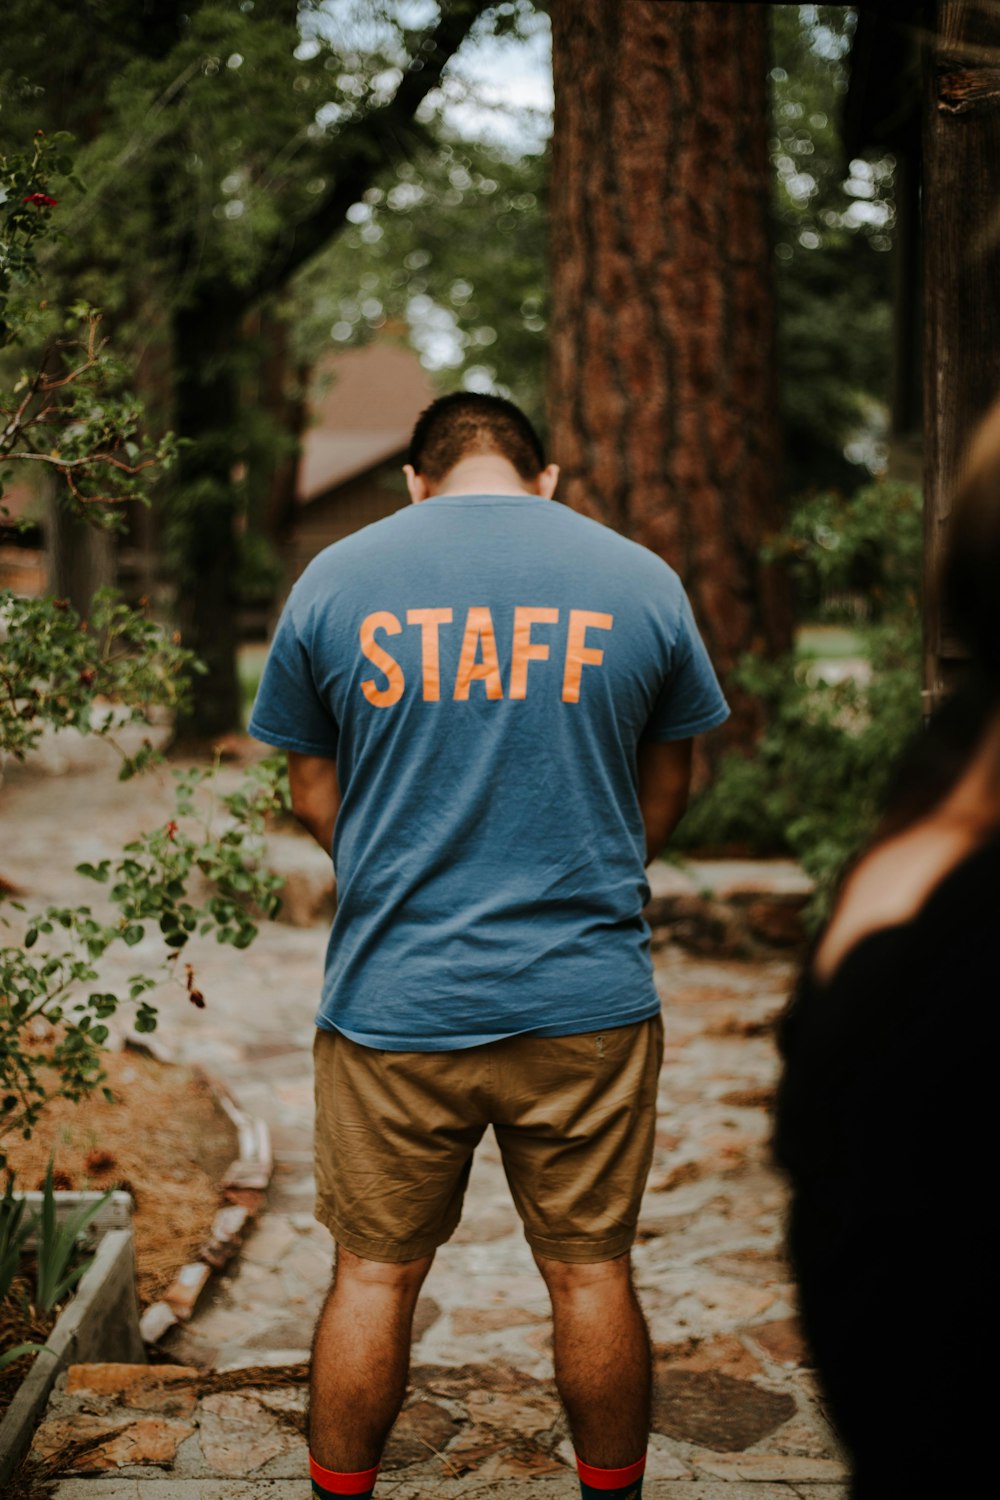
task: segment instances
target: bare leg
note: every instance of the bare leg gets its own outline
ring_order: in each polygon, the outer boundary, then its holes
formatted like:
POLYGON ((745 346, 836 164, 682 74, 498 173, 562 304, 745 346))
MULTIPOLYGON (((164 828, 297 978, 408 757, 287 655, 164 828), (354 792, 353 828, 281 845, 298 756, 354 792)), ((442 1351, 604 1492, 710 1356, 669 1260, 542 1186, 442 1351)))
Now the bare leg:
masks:
POLYGON ((621 1468, 638 1460, 647 1449, 651 1406, 651 1354, 647 1327, 632 1282, 630 1255, 625 1255, 610 1261, 593 1264, 569 1264, 535 1256, 553 1302, 555 1380, 568 1417, 576 1452, 585 1462, 599 1468, 621 1468))
POLYGON ((342 1472, 354 1472, 375 1466, 404 1399, 408 1372, 413 1313, 420 1289, 434 1257, 393 1264, 366 1260, 338 1246, 335 1274, 314 1333, 310 1381, 309 1434, 310 1453, 323 1467, 342 1472))

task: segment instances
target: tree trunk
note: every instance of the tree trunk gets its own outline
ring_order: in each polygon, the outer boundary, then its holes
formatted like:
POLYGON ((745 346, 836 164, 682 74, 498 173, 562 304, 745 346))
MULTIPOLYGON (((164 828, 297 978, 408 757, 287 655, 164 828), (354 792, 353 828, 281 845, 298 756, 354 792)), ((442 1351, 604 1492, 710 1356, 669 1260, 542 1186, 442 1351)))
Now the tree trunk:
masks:
POLYGON ((255 371, 250 384, 257 409, 261 412, 270 439, 265 449, 251 456, 249 525, 260 532, 278 552, 286 544, 294 521, 296 485, 302 437, 307 417, 305 394, 309 370, 295 361, 288 321, 266 303, 249 315, 250 334, 256 341, 255 371))
POLYGON ((227 283, 199 285, 197 296, 177 309, 174 319, 175 425, 189 444, 182 450, 172 491, 168 531, 178 590, 177 610, 183 643, 195 649, 208 670, 206 675, 195 680, 192 707, 177 726, 180 741, 205 742, 235 728, 241 720, 236 657, 238 638, 235 585, 238 551, 236 524, 238 509, 233 478, 239 391, 236 362, 243 308, 227 283))
POLYGON ((924 158, 922 205, 925 340, 924 359, 925 568, 924 711, 933 712, 953 686, 968 652, 941 611, 936 582, 942 559, 953 492, 966 444, 1000 387, 1000 352, 995 334, 1000 313, 1000 238, 997 231, 997 195, 1000 188, 1000 102, 996 61, 1000 53, 1000 12, 979 0, 940 0, 931 19, 932 43, 925 49, 924 158))
POLYGON ((702 3, 660 4, 653 0, 554 0, 552 7, 555 102, 551 198, 553 304, 550 424, 553 457, 562 465, 561 495, 569 504, 615 527, 664 557, 681 576, 733 709, 732 719, 712 742, 750 746, 761 728, 761 705, 734 685, 731 670, 744 652, 775 654, 791 645, 791 609, 786 580, 759 559, 760 545, 782 524, 770 209, 767 5, 702 3))
POLYGON ((50 533, 50 591, 60 598, 66 598, 84 620, 90 617, 95 592, 115 585, 115 543, 112 533, 97 528, 53 496, 49 503, 50 533))

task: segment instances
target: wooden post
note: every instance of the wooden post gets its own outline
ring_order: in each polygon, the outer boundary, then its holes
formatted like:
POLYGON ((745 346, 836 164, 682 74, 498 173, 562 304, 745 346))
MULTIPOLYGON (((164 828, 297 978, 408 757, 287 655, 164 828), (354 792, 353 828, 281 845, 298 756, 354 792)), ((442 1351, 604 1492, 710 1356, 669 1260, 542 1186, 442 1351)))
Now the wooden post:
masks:
POLYGON ((1000 388, 1000 7, 991 0, 937 0, 934 30, 925 53, 923 220, 924 264, 925 590, 924 707, 929 714, 948 690, 964 654, 935 598, 935 586, 952 492, 967 440, 1000 388))

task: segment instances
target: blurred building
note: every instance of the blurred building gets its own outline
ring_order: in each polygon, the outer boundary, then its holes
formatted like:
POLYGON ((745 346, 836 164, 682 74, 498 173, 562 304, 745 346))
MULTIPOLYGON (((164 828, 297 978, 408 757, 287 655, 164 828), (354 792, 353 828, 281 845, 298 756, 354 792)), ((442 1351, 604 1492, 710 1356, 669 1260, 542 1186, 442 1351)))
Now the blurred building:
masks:
POLYGON ((47 591, 49 579, 49 564, 46 525, 47 508, 45 500, 27 480, 20 480, 5 484, 0 504, 7 515, 0 515, 0 590, 8 589, 20 596, 39 597, 47 591))
POLYGON ((387 516, 409 502, 401 469, 415 419, 436 394, 432 381, 412 350, 399 344, 374 344, 332 355, 315 369, 297 477, 295 505, 285 551, 290 583, 320 550, 362 527, 387 516))

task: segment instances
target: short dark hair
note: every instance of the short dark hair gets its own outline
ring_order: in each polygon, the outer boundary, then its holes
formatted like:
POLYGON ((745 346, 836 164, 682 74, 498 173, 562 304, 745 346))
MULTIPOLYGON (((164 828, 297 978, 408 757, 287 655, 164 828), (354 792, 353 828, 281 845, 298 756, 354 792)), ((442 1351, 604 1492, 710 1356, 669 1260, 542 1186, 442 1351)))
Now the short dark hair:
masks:
POLYGON ((431 481, 439 481, 462 459, 473 454, 496 453, 509 460, 523 479, 533 480, 546 465, 542 444, 531 422, 513 402, 499 396, 469 392, 455 392, 436 399, 419 416, 411 437, 408 459, 415 471, 431 481))

